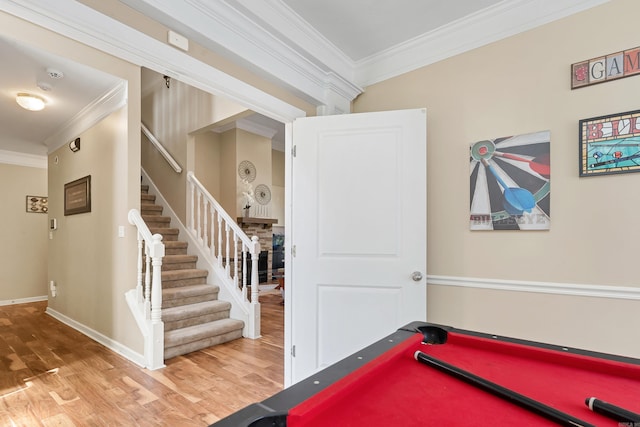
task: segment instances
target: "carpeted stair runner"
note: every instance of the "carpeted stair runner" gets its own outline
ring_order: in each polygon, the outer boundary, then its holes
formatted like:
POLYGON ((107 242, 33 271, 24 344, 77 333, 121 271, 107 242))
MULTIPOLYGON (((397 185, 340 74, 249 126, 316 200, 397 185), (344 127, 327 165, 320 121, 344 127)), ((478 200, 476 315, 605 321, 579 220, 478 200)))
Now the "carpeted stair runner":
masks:
POLYGON ((171 218, 162 216, 163 207, 155 204, 155 195, 148 194, 148 186, 141 185, 141 214, 151 232, 161 234, 165 245, 165 255, 163 259, 162 272, 163 293, 162 315, 165 331, 165 360, 242 337, 244 322, 229 318, 231 303, 218 300, 219 286, 207 283, 208 271, 196 268, 197 256, 187 254, 187 243, 178 240, 180 230, 170 227, 171 218))

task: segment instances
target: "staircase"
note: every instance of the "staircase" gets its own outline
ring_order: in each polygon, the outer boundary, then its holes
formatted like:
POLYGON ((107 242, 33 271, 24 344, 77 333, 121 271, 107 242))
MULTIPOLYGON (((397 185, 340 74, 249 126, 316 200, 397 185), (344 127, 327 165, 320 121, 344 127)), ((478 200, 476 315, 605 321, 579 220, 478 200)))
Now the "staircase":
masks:
POLYGON ((243 321, 229 318, 231 303, 218 300, 219 286, 207 283, 208 271, 195 268, 199 257, 187 254, 187 243, 178 240, 179 230, 170 227, 171 217, 162 216, 163 207, 155 204, 156 196, 148 194, 149 186, 141 185, 141 215, 152 234, 162 234, 165 247, 165 255, 162 265, 162 320, 164 324, 164 360, 204 348, 230 341, 242 337, 243 321))

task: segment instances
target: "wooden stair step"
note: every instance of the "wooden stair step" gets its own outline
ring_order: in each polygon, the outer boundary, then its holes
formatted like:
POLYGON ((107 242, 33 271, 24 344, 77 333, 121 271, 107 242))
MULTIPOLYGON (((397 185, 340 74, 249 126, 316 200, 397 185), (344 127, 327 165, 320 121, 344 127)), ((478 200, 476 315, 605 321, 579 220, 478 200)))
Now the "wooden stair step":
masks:
POLYGON ((231 303, 219 300, 208 301, 163 309, 162 314, 162 319, 164 323, 165 332, 168 331, 228 318, 231 307, 231 303))
POLYGON ((182 306, 190 304, 217 300, 219 289, 218 285, 204 284, 193 285, 169 288, 163 288, 162 295, 163 300, 162 305, 162 309, 173 307, 182 306))
POLYGON ((242 330, 244 326, 244 322, 234 319, 224 319, 165 332, 165 359, 167 359, 233 340, 242 337, 242 330))

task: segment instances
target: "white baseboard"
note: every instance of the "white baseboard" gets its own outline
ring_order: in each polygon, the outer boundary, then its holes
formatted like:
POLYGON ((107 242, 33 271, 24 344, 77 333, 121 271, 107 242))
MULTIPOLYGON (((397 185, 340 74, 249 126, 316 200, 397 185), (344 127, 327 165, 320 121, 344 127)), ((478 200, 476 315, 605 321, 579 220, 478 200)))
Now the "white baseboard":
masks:
POLYGON ((572 296, 582 296, 600 298, 609 298, 629 300, 640 300, 640 288, 615 286, 576 284, 511 280, 470 278, 464 277, 445 276, 427 275, 427 283, 433 285, 463 287, 471 288, 523 292, 567 295, 572 296))
POLYGON ((145 366, 144 356, 136 352, 116 341, 56 311, 48 307, 45 312, 61 322, 103 345, 118 354, 141 367, 145 366))
POLYGON ((0 306, 1 306, 20 304, 38 302, 43 301, 47 301, 49 296, 45 295, 44 296, 40 296, 24 298, 0 301, 0 306))

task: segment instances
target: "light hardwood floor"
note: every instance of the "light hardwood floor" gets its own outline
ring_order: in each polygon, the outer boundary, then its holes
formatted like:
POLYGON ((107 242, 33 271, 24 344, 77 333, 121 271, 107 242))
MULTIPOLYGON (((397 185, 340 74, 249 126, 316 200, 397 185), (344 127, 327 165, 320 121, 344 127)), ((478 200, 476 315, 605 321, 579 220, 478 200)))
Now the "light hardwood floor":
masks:
POLYGON ((283 307, 280 294, 272 293, 261 297, 263 339, 255 340, 241 339, 168 360, 166 368, 154 371, 141 368, 46 314, 46 302, 31 303, 0 307, 0 426, 206 426, 251 403, 262 400, 283 388, 283 307))

